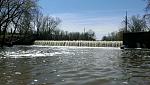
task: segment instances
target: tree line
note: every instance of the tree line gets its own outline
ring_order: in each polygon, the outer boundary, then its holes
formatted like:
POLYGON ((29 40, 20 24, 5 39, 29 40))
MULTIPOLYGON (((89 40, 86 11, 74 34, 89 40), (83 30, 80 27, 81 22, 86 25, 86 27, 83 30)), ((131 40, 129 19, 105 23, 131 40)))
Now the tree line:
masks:
POLYGON ((39 40, 95 40, 95 35, 94 31, 90 30, 89 30, 86 32, 81 32, 83 33, 77 32, 70 32, 59 29, 59 27, 58 27, 61 22, 61 20, 57 17, 45 16, 41 15, 43 14, 37 13, 36 17, 35 28, 37 29, 36 32, 36 37, 37 35, 36 39, 39 40))
POLYGON ((38 0, 0 0, 0 43, 2 48, 3 46, 3 45, 9 42, 19 39, 21 36, 21 38, 25 38, 28 34, 29 35, 33 33, 33 23, 34 17, 36 13, 38 10, 38 0))
POLYGON ((61 22, 61 19, 57 17, 45 16, 44 17, 41 11, 40 13, 40 8, 38 4, 38 1, 40 0, 0 0, 0 44, 2 48, 4 44, 17 42, 20 43, 30 43, 34 40, 36 39, 41 40, 95 40, 95 33, 91 30, 82 33, 76 32, 69 32, 61 30, 58 27, 61 22))
POLYGON ((146 14, 145 14, 142 16, 138 15, 134 15, 130 17, 129 16, 127 20, 123 20, 122 23, 123 25, 122 26, 118 31, 112 32, 107 35, 102 37, 102 41, 122 41, 123 39, 123 33, 128 32, 149 32, 150 30, 150 14, 148 13, 150 10, 149 11, 150 7, 150 0, 145 0, 147 4, 145 10, 146 8, 146 14))

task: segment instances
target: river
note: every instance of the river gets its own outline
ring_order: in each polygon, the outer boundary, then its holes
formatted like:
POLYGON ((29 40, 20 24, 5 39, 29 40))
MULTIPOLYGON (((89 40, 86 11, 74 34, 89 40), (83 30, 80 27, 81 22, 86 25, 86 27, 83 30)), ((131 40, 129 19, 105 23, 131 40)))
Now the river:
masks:
POLYGON ((150 50, 144 49, 145 50, 138 49, 122 50, 118 48, 110 47, 102 47, 98 48, 94 47, 58 47, 42 46, 34 45, 32 46, 14 46, 10 48, 8 47, 3 48, 5 49, 0 49, 0 85, 150 85, 150 50))

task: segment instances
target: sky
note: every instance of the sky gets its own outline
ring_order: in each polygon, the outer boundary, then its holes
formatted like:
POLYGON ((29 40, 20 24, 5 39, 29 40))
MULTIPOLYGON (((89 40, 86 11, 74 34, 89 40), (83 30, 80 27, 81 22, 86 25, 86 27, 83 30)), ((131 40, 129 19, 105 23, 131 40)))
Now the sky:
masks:
POLYGON ((106 35, 111 32, 119 30, 122 26, 122 23, 120 23, 124 20, 125 14, 125 12, 128 11, 128 16, 130 17, 133 15, 144 15, 146 3, 145 4, 144 0, 40 0, 39 3, 39 4, 44 15, 47 15, 55 17, 59 17, 62 21, 62 22, 59 27, 60 29, 71 32, 83 32, 85 27, 86 32, 87 31, 90 29, 91 29, 95 32, 96 36, 96 39, 99 40, 103 37, 102 36, 106 35))

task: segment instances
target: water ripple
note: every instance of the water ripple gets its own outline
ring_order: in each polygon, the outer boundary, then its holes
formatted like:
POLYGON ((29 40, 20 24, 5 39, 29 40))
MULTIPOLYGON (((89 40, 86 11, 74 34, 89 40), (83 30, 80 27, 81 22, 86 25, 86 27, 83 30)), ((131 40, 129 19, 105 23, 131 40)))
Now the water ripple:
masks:
POLYGON ((148 50, 121 50, 117 48, 87 48, 67 47, 63 47, 31 46, 14 46, 14 47, 1 50, 0 55, 0 84, 3 85, 149 85, 150 83, 150 51, 148 50))

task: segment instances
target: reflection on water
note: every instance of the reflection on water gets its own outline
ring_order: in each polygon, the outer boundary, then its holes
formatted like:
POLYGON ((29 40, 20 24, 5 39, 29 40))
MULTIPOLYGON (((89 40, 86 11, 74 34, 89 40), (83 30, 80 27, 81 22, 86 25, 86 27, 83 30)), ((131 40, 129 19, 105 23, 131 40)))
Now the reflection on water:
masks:
POLYGON ((117 48, 94 48, 62 47, 57 47, 37 46, 15 46, 11 48, 0 49, 0 85, 150 85, 150 51, 148 50, 121 50, 117 48))

